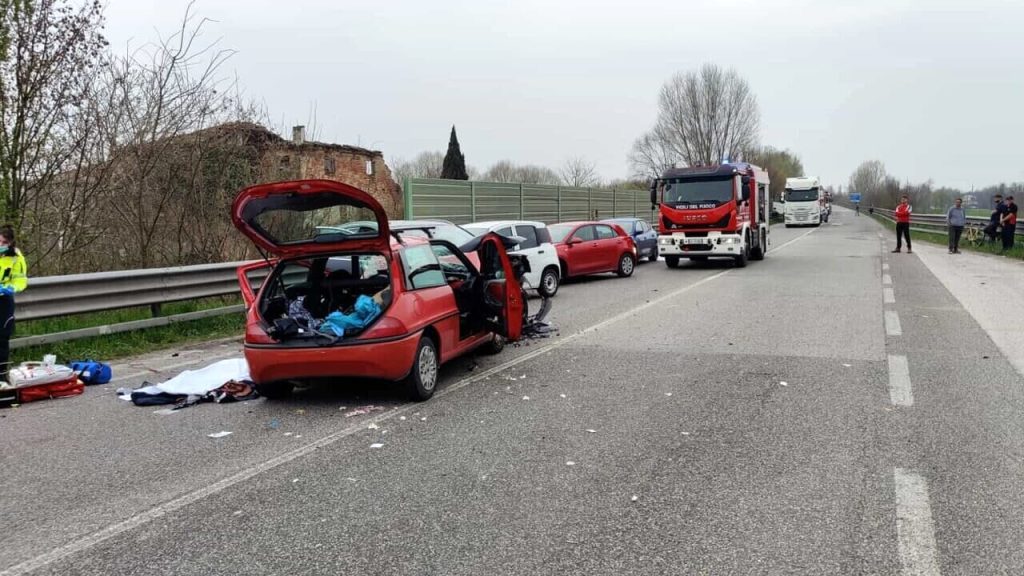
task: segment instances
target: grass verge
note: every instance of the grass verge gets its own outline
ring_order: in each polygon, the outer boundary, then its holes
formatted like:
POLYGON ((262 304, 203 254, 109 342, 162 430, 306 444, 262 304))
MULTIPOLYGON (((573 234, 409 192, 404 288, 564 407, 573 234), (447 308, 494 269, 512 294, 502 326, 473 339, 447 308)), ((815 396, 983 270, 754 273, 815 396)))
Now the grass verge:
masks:
MULTIPOLYGON (((225 315, 130 332, 112 334, 12 350, 11 355, 12 362, 42 359, 43 354, 56 354, 60 363, 87 357, 106 361, 145 353, 172 346, 234 336, 241 336, 244 329, 244 317, 241 313, 225 315)), ((127 309, 21 322, 16 325, 15 338, 151 318, 149 306, 127 309)), ((227 306, 240 303, 239 298, 218 297, 186 302, 167 304, 162 307, 162 314, 166 316, 227 306)))

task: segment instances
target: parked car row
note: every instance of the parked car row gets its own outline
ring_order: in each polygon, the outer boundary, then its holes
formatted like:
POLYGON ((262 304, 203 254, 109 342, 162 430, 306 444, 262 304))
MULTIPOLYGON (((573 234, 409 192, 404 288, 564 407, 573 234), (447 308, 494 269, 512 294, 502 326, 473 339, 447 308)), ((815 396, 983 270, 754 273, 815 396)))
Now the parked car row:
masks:
POLYGON ((525 256, 530 262, 531 273, 526 274, 524 285, 547 297, 555 296, 562 279, 598 273, 614 272, 623 277, 631 276, 639 259, 643 257, 655 262, 658 258, 656 231, 644 220, 637 218, 616 218, 599 221, 564 222, 548 226, 538 221, 490 221, 467 224, 464 228, 474 234, 495 233, 504 236, 518 239, 519 243, 512 249, 512 253, 525 256))
POLYGON ((534 289, 543 297, 554 296, 564 278, 608 272, 631 276, 640 257, 657 260, 656 234, 644 220, 628 218, 549 225, 530 221, 479 222, 462 227, 443 220, 390 221, 381 205, 369 194, 346 184, 323 179, 262 184, 242 190, 232 206, 232 222, 265 254, 265 261, 239 268, 238 276, 246 309, 244 349, 251 376, 261 394, 272 399, 290 394, 296 380, 355 377, 403 381, 411 397, 422 401, 434 395, 440 364, 479 348, 499 353, 507 340, 517 340, 529 318, 523 289, 534 289), (269 269, 257 287, 250 280, 259 268, 269 269))

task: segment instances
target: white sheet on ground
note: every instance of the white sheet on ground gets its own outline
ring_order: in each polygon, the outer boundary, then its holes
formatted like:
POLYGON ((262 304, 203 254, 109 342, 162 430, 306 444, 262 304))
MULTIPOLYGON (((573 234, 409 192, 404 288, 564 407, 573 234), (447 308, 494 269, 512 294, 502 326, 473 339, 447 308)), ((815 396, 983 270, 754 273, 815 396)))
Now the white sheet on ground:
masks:
MULTIPOLYGON (((164 393, 186 395, 202 395, 218 388, 232 380, 238 381, 250 379, 249 369, 245 358, 233 358, 219 361, 201 369, 185 371, 167 381, 135 390, 150 394, 164 393)), ((127 395, 121 398, 131 399, 127 395)))

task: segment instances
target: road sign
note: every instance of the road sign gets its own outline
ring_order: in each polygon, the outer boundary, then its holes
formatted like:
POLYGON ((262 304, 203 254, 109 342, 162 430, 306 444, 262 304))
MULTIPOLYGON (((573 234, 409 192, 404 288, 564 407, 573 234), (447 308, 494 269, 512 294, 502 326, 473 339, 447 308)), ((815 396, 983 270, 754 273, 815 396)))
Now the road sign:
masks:
POLYGON ((851 193, 850 196, 850 201, 854 203, 859 203, 861 200, 861 194, 859 193, 851 193))

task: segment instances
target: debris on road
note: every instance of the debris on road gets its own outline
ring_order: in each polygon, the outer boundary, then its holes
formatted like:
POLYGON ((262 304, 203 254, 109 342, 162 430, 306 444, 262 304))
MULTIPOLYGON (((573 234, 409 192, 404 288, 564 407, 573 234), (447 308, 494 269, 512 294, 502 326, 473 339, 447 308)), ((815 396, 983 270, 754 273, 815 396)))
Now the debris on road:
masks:
POLYGON ((666 397, 671 397, 672 395, 672 393, 670 392, 668 392, 666 393, 665 394, 666 397))
POLYGON ((382 443, 373 443, 375 444, 371 444, 370 447, 372 449, 378 449, 383 447, 385 445, 382 443))
POLYGON ((188 407, 201 402, 224 403, 249 400, 257 398, 258 394, 253 383, 250 379, 248 364, 244 358, 233 358, 216 362, 203 368, 195 370, 188 370, 162 383, 154 385, 145 381, 142 387, 135 389, 120 388, 117 392, 120 399, 131 402, 138 406, 148 406, 174 404, 176 409, 188 407))
POLYGON ((845 367, 853 367, 851 366, 853 365, 846 363, 841 364, 845 367))
POLYGON ((788 385, 788 383, 784 381, 780 381, 780 386, 785 387, 789 386, 788 385))
POLYGON ((530 399, 530 397, 528 396, 524 396, 523 399, 525 401, 529 401, 530 399))
POLYGON ((272 429, 278 429, 280 426, 280 421, 277 419, 271 419, 269 423, 269 427, 272 429))
POLYGON ((586 429, 586 432, 589 433, 596 433, 596 430, 592 429, 586 429))
POLYGON ((640 498, 636 495, 634 495, 631 497, 631 501, 633 502, 637 502, 639 499, 640 498))
POLYGON ((685 436, 691 435, 690 434, 690 432, 689 432, 684 431, 680 433, 685 436))
POLYGON ((566 464, 568 466, 575 466, 575 462, 573 461, 567 461, 566 464))
POLYGON ((407 418, 404 416, 400 416, 399 419, 401 421, 405 421, 407 418))
POLYGON ((375 423, 371 423, 366 427, 371 430, 375 430, 379 429, 379 425, 378 425, 375 423))
POLYGON ((208 434, 208 437, 213 438, 222 438, 232 434, 232 432, 228 431, 222 431, 220 432, 208 434))
POLYGON ((363 415, 378 411, 382 411, 385 409, 380 406, 371 405, 365 407, 359 408, 346 413, 344 415, 346 418, 359 415, 363 415))
POLYGON ((567 398, 567 395, 565 394, 560 394, 560 398, 565 399, 567 398))

